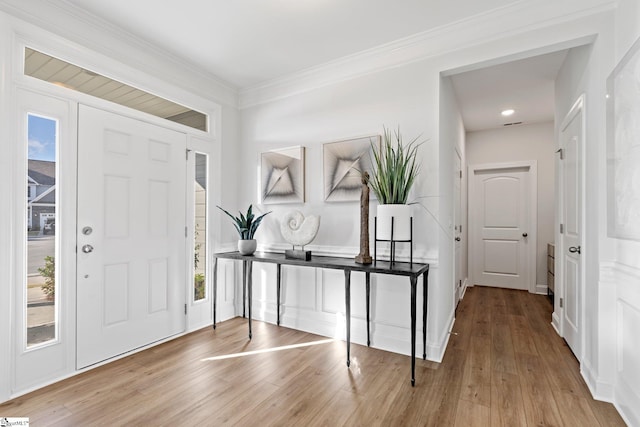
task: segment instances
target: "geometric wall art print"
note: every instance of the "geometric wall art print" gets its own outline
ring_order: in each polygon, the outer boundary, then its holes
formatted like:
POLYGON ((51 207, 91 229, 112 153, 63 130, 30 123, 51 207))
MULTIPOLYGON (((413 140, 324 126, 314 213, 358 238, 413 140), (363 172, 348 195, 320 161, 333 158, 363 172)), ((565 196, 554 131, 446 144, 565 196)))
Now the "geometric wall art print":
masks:
POLYGON ((640 51, 640 40, 637 40, 613 71, 607 81, 607 157, 608 233, 609 237, 640 241, 640 51))
POLYGON ((324 194, 325 201, 330 202, 355 201, 360 200, 362 184, 361 179, 362 172, 368 172, 372 177, 372 147, 380 148, 380 135, 364 137, 323 144, 323 160, 324 194))
POLYGON ((304 147, 299 146, 295 147, 273 150, 261 154, 261 195, 263 204, 298 203, 304 203, 305 199, 304 165, 305 161, 305 152, 304 147))

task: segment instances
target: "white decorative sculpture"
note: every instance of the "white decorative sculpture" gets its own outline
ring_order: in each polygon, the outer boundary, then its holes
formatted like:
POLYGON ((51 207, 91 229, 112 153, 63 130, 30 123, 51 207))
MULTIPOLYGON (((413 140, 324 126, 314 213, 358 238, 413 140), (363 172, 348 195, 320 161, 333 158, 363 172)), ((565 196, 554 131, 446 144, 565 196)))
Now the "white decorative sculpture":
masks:
POLYGON ((309 260, 311 257, 311 251, 305 251, 303 247, 313 241, 317 234, 320 223, 320 217, 315 215, 309 215, 306 217, 299 211, 295 210, 287 213, 282 219, 280 229, 285 240, 294 246, 292 250, 284 251, 287 258, 305 259, 309 260), (294 250, 296 246, 301 246, 303 250, 294 250))

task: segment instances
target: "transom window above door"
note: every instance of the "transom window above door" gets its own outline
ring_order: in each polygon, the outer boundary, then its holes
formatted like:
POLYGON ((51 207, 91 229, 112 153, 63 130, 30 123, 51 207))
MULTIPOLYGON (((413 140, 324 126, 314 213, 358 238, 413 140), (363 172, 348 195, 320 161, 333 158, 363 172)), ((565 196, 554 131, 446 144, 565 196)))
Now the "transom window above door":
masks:
POLYGON ((143 112, 206 132, 208 128, 208 115, 117 81, 94 72, 30 48, 25 47, 24 74, 60 86, 74 90, 143 112))

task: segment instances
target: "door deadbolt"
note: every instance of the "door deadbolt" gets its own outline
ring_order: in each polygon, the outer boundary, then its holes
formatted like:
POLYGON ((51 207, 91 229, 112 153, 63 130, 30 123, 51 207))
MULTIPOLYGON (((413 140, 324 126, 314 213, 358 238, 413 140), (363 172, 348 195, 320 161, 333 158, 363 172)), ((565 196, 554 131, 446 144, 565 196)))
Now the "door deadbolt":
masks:
POLYGON ((84 235, 90 235, 92 233, 93 229, 91 227, 87 226, 85 226, 84 228, 83 226, 82 233, 84 235))
POLYGON ((94 247, 88 244, 86 244, 82 246, 82 252, 85 253, 91 253, 93 251, 94 247))

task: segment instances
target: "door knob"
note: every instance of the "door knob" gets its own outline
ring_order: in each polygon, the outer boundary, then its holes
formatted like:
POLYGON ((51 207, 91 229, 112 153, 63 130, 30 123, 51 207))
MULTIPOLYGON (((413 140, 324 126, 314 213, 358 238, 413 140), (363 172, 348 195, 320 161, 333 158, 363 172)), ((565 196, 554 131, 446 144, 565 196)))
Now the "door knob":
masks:
POLYGON ((521 235, 526 238, 528 236, 528 232, 527 234, 526 232, 521 235))
POLYGON ((456 237, 455 240, 456 241, 458 242, 462 240, 461 239, 460 237, 456 237))
POLYGON ((581 247, 579 246, 575 247, 571 246, 573 247, 569 247, 568 249, 570 253, 576 253, 581 254, 581 247))
POLYGON ((94 247, 88 244, 86 244, 82 246, 82 252, 85 253, 91 253, 93 251, 94 247))

